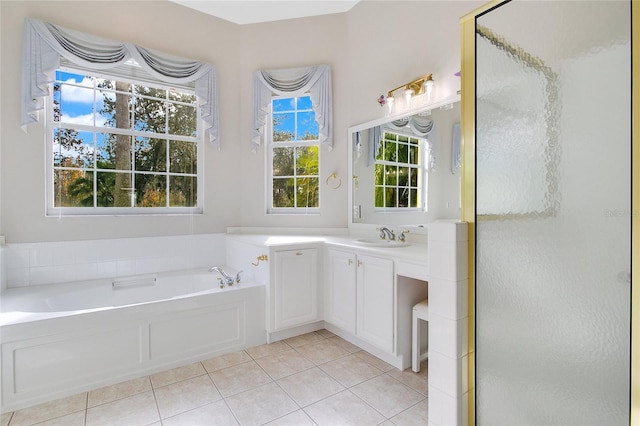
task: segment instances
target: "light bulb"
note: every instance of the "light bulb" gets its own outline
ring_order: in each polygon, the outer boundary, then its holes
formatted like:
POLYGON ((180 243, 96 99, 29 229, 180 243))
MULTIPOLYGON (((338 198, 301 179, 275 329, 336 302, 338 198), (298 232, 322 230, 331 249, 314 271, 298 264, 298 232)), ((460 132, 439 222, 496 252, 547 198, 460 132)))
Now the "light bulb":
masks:
POLYGON ((407 108, 410 104, 413 93, 414 93, 412 89, 406 89, 404 92, 405 102, 407 108))
POLYGON ((427 99, 430 100, 434 84, 434 82, 433 80, 429 78, 430 79, 425 80, 423 84, 423 90, 426 94, 427 95, 427 99))
POLYGON ((390 115, 393 109, 394 101, 395 100, 393 96, 388 96, 386 100, 387 108, 388 108, 388 112, 390 115))

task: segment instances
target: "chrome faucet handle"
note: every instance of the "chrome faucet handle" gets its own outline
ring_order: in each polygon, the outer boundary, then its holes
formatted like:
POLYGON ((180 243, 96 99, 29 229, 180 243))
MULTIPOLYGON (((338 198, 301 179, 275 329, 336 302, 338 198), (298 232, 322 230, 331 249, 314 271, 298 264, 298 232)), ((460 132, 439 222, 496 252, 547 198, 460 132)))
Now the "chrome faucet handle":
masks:
POLYGON ((396 236, 393 230, 390 230, 388 231, 390 235, 390 240, 395 240, 396 236))
POLYGON ((376 228, 377 231, 380 231, 380 238, 384 240, 385 238, 386 240, 386 236, 385 229, 387 229, 383 227, 381 228, 376 228))
POLYGON ((225 283, 224 283, 222 278, 220 277, 216 279, 218 280, 218 284, 221 289, 225 287, 225 283))
POLYGON ((409 233, 411 231, 407 230, 403 230, 400 235, 399 238, 400 241, 404 242, 406 238, 405 235, 405 233, 409 233))
POLYGON ((244 272, 241 270, 237 272, 235 280, 236 283, 240 283, 241 279, 240 273, 244 272))

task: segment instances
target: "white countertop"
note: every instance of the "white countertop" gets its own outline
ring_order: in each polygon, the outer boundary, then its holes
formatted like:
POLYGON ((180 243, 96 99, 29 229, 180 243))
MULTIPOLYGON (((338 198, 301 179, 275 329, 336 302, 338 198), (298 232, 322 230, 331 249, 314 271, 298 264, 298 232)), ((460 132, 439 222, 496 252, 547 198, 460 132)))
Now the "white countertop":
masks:
POLYGON ((279 247, 294 246, 310 244, 324 244, 340 248, 352 250, 366 254, 378 255, 398 261, 404 261, 426 265, 427 261, 427 246, 426 242, 408 242, 406 246, 395 247, 391 248, 387 247, 381 247, 373 245, 363 244, 356 242, 363 236, 341 235, 337 236, 327 235, 276 235, 254 234, 227 234, 227 238, 232 238, 249 244, 267 247, 279 247))

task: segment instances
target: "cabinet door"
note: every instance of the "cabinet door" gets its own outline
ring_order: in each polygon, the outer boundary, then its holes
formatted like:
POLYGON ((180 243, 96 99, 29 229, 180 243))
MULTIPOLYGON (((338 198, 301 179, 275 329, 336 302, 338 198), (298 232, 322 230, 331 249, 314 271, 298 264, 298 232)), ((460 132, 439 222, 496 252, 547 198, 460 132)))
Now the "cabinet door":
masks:
POLYGON ((393 352, 393 264, 391 260, 364 255, 358 255, 357 262, 357 335, 364 340, 388 352, 393 352))
POLYGON ((327 282, 327 310, 326 321, 355 335, 356 329, 356 260, 354 254, 335 250, 328 250, 328 262, 329 272, 327 282))
POLYGON ((274 285, 275 309, 274 323, 275 329, 279 329, 298 325, 313 321, 318 319, 318 289, 317 264, 318 252, 316 248, 281 251, 275 252, 275 281, 274 285))

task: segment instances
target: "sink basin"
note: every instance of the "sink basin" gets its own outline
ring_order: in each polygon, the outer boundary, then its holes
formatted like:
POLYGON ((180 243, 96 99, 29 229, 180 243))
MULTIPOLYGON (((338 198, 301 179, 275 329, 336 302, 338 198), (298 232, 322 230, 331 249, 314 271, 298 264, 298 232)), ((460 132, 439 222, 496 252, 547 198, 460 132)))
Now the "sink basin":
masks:
POLYGON ((371 246, 387 248, 406 247, 410 245, 410 243, 397 240, 385 240, 377 238, 363 238, 355 240, 356 243, 364 245, 371 246))

